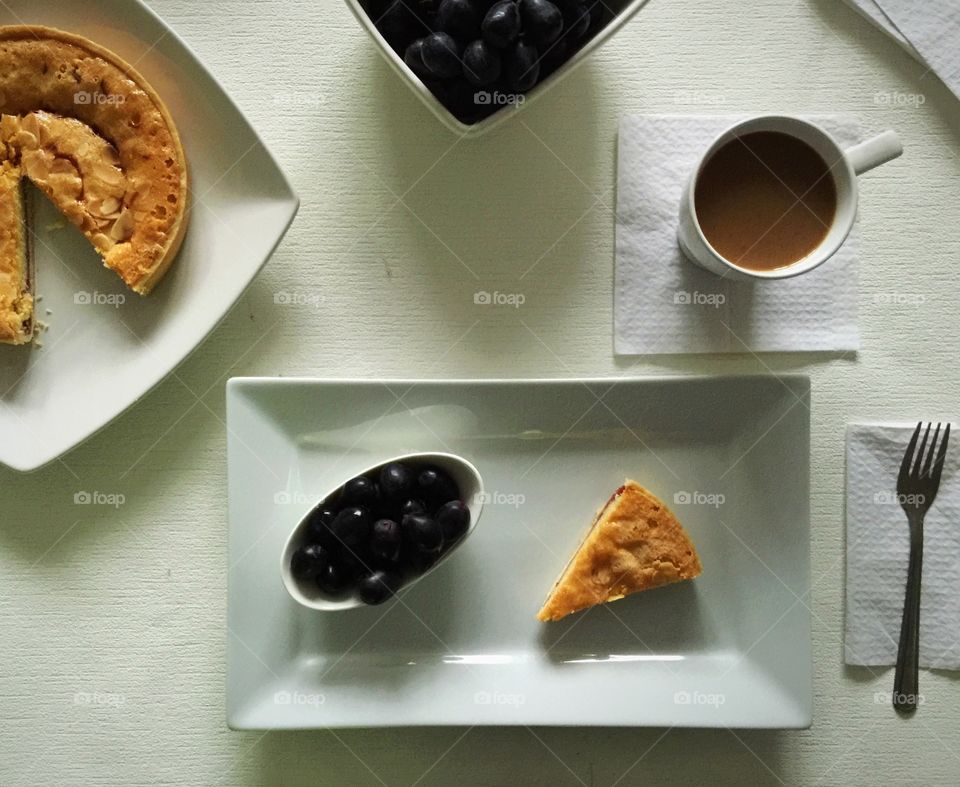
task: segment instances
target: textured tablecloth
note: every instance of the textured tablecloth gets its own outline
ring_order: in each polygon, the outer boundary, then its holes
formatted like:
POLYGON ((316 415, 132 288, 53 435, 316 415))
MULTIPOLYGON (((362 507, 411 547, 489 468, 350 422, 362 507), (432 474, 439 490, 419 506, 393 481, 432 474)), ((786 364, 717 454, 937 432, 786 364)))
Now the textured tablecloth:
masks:
MULTIPOLYGON (((844 428, 848 420, 888 420, 923 411, 948 413, 960 400, 956 274, 960 251, 960 105, 906 54, 852 11, 826 0, 719 0, 709 3, 654 0, 619 34, 569 78, 488 137, 459 142, 426 111, 380 59, 343 3, 332 0, 264 0, 254 3, 154 0, 151 5, 185 38, 241 105, 289 173, 304 203, 282 247, 239 305, 196 353, 139 405, 70 456, 31 476, 0 470, 0 709, 0 784, 329 785, 460 785, 809 784, 947 784, 957 782, 960 683, 946 676, 924 673, 925 706, 906 724, 874 695, 891 690, 893 673, 843 667, 844 428), (233 734, 224 727, 226 557, 224 383, 231 374, 368 376, 534 376, 717 373, 802 371, 812 375, 812 593, 800 601, 813 609, 814 729, 795 733, 657 730, 449 729, 233 734), (612 355, 613 185, 617 126, 626 113, 711 112, 854 113, 870 128, 895 127, 904 139, 906 155, 874 172, 861 204, 861 350, 856 357, 765 356, 616 359, 612 355), (478 291, 525 294, 521 308, 474 305, 478 291), (73 505, 82 490, 124 494, 120 508, 73 505), (892 94, 924 95, 922 105, 888 101, 892 94), (276 292, 301 293, 294 303, 276 303, 276 292)), ((597 697, 598 702, 644 702, 642 697, 597 697)))

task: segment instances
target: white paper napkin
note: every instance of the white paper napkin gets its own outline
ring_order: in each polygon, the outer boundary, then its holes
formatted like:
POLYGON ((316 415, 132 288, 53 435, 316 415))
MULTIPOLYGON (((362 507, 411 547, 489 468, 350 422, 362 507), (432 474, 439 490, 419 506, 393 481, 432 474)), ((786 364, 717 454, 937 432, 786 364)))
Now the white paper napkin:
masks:
POLYGON ((954 94, 960 97, 960 4, 955 0, 875 0, 890 21, 919 53, 925 62, 954 94))
MULTIPOLYGON (((847 431, 846 598, 845 659, 847 664, 875 666, 893 665, 896 661, 909 555, 909 533, 906 517, 896 497, 896 481, 903 454, 917 423, 909 424, 850 424, 847 431)), ((925 519, 921 609, 920 664, 926 668, 960 670, 960 442, 955 442, 960 435, 954 423, 938 494, 925 519)))
MULTIPOLYGON (((619 139, 614 324, 616 354, 661 354, 783 351, 843 351, 859 349, 857 322, 858 278, 856 227, 840 251, 817 270, 791 279, 772 282, 735 282, 698 268, 684 257, 677 245, 676 232, 681 191, 701 155, 717 135, 740 118, 731 116, 629 116, 621 122, 619 139)), ((853 120, 834 117, 811 118, 820 123, 845 147, 860 141, 859 125, 853 120)))
POLYGON ((909 51, 913 56, 922 61, 923 59, 907 40, 897 29, 887 17, 875 0, 844 0, 846 4, 858 11, 909 51))
POLYGON ((918 60, 934 72, 955 95, 960 99, 960 50, 957 45, 960 35, 960 6, 953 0, 843 0, 849 5, 859 11, 900 44, 918 60))

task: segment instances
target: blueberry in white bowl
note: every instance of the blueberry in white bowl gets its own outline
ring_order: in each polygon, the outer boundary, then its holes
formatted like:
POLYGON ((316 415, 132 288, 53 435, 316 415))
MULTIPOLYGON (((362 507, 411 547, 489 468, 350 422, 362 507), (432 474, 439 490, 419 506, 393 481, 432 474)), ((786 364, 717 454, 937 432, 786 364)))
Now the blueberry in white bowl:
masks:
POLYGON ((457 41, 448 33, 440 32, 434 32, 422 39, 421 52, 421 58, 428 73, 440 79, 448 79, 459 76, 462 71, 461 48, 457 41))
POLYGON ((287 540, 281 559, 281 573, 285 587, 295 600, 312 609, 334 611, 384 603, 428 574, 466 541, 481 515, 483 495, 482 480, 476 468, 465 459, 448 453, 421 453, 401 456, 373 466, 350 478, 319 500, 301 519, 287 540))
POLYGON ((592 39, 598 37, 622 8, 625 0, 613 0, 612 4, 590 0, 346 0, 358 16, 365 14, 368 28, 373 27, 401 61, 456 121, 467 126, 479 124, 507 104, 520 105, 522 97, 573 58, 592 39))
POLYGON ((484 4, 473 0, 441 0, 436 7, 435 28, 448 34, 461 41, 471 41, 479 36, 483 16, 482 9, 484 4))
POLYGON ((400 526, 396 521, 388 519, 381 519, 374 523, 370 536, 370 549, 376 559, 386 564, 395 564, 399 562, 403 543, 402 532, 400 526))
POLYGON ((519 4, 513 0, 502 0, 493 5, 484 16, 482 27, 483 40, 493 47, 503 49, 519 37, 522 27, 522 23, 519 4))
POLYGON ((382 466, 377 474, 381 492, 387 500, 398 500, 409 499, 416 489, 416 475, 412 463, 396 460, 382 466))
POLYGON ((463 67, 464 75, 470 83, 478 87, 483 87, 493 84, 500 78, 502 71, 502 57, 500 51, 483 40, 479 39, 472 42, 465 48, 463 56, 463 67))

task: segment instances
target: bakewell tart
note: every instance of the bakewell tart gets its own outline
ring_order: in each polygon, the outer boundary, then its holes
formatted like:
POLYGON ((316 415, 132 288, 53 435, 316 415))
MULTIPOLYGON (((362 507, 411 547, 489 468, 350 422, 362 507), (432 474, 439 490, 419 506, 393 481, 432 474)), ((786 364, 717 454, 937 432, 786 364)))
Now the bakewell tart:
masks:
POLYGON ((699 556, 684 528, 663 502, 636 482, 628 480, 611 497, 597 515, 591 528, 557 581, 537 616, 540 621, 554 621, 586 608, 620 599, 630 594, 697 577, 703 572, 699 556))
POLYGON ((161 99, 137 71, 113 53, 80 36, 40 26, 0 26, 0 343, 23 344, 31 340, 34 319, 28 236, 20 179, 31 181, 80 230, 100 254, 106 267, 116 272, 133 291, 146 296, 167 271, 181 245, 187 222, 187 163, 175 124, 161 99))
POLYGON ((29 265, 29 257, 24 214, 25 204, 22 198, 22 184, 18 171, 7 162, 0 162, 0 342, 20 344, 29 340, 33 330, 33 298, 31 294, 32 272, 29 265))

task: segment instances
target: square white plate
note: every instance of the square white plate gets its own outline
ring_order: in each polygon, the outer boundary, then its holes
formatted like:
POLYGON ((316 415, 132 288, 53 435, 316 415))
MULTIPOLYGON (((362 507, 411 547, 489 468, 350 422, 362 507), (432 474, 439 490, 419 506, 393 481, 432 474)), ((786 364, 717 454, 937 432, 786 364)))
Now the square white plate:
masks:
POLYGON ((811 662, 809 612, 802 600, 809 587, 809 381, 805 378, 744 377, 592 381, 376 382, 233 378, 227 388, 229 485, 228 724, 238 729, 427 725, 594 725, 800 728, 811 722, 811 662), (376 462, 408 451, 455 452, 477 464, 489 498, 474 535, 435 572, 382 606, 328 614, 302 608, 288 596, 280 580, 280 557, 285 537, 319 494, 376 462), (534 619, 539 606, 600 507, 626 476, 636 479, 667 501, 686 525, 702 557, 705 573, 696 580, 629 597, 547 625, 534 619))
POLYGON ((36 315, 51 326, 40 346, 0 348, 0 462, 22 471, 34 470, 64 453, 107 424, 162 379, 200 343, 237 300, 279 242, 296 213, 298 201, 275 161, 232 101, 181 40, 142 4, 128 0, 45 0, 7 0, 0 4, 0 24, 41 24, 84 35, 135 64, 168 105, 183 139, 191 180, 191 216, 182 250, 164 280, 147 299, 131 293, 114 273, 104 268, 90 244, 37 193, 31 193, 37 286, 41 298, 36 315))

